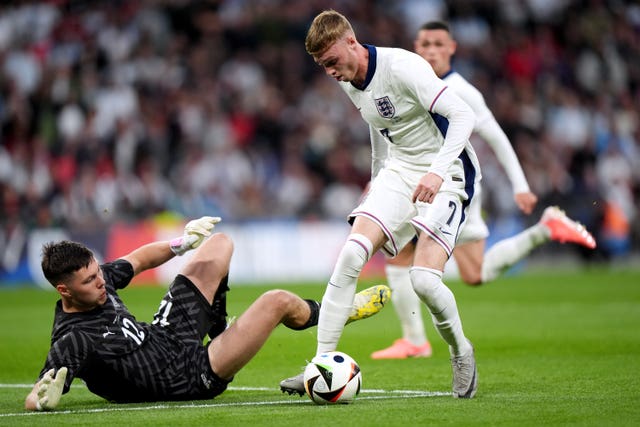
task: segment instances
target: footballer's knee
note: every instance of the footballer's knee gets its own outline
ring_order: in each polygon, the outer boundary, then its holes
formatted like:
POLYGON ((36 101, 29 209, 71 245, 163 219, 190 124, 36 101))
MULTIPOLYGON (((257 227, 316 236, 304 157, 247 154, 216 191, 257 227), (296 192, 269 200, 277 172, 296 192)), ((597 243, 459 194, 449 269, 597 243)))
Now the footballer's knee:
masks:
POLYGON ((441 283, 442 273, 433 269, 421 267, 412 267, 410 270, 411 283, 414 290, 423 300, 437 290, 441 283))
POLYGON ((339 268, 345 275, 352 277, 357 277, 364 266, 372 256, 373 252, 373 244, 365 235, 351 233, 349 236, 338 256, 338 260, 335 267, 339 268))
POLYGON ((475 271, 471 272, 460 270, 460 278, 465 284, 476 287, 482 285, 483 283, 481 271, 475 271))
POLYGON ((290 292, 280 289, 272 289, 262 294, 260 298, 265 300, 269 307, 277 312, 285 313, 295 302, 295 300, 299 298, 290 292))
POLYGON ((484 257, 483 253, 484 249, 484 241, 474 241, 472 242, 464 243, 454 249, 454 257, 457 264, 460 277, 461 280, 465 283, 472 286, 478 286, 484 283, 483 277, 484 257))
MULTIPOLYGON (((277 319, 286 326, 292 329, 302 329, 306 328, 313 314, 310 303, 291 292, 279 289, 266 291, 260 298, 265 302, 265 311, 271 311, 277 319)), ((317 312, 316 314, 316 324, 317 322, 317 312)))
POLYGON ((222 233, 216 233, 207 239, 195 252, 181 270, 181 274, 189 278, 200 290, 207 298, 211 301, 219 285, 222 281, 229 273, 230 262, 233 251, 233 243, 230 237, 222 233))
POLYGON ((198 270, 202 269, 213 270, 220 273, 221 277, 227 274, 234 248, 233 242, 230 237, 222 233, 215 233, 206 240, 201 245, 187 263, 187 267, 198 270))
POLYGON ((409 242, 395 257, 391 258, 387 257, 385 260, 387 265, 392 265, 400 267, 410 267, 413 263, 413 259, 415 251, 415 243, 409 242))
POLYGON ((301 309, 305 309, 303 302, 303 300, 291 292, 279 289, 273 289, 275 290, 270 290, 261 295, 260 299, 264 304, 265 310, 274 313, 274 315, 281 319, 285 319, 289 317, 296 317, 301 309))
POLYGON ((203 244, 202 247, 206 250, 207 256, 214 258, 220 258, 221 260, 225 260, 229 262, 233 253, 234 247, 232 239, 227 235, 223 233, 215 233, 208 238, 203 244))

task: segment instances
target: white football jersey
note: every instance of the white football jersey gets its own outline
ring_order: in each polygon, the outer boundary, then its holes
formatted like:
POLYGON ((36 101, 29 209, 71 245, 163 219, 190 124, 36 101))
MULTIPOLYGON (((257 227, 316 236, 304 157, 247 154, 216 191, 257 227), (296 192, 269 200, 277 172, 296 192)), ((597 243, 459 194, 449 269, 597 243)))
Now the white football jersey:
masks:
POLYGON ((365 45, 369 51, 369 66, 366 80, 362 88, 357 88, 349 82, 339 82, 370 127, 373 156, 372 176, 375 176, 382 165, 403 171, 413 181, 430 171, 445 179, 444 185, 453 177, 475 182, 480 180, 480 171, 476 155, 468 139, 475 122, 475 117, 470 109, 434 72, 428 62, 418 55, 403 49, 393 48, 382 48, 365 45), (382 140, 386 145, 381 148, 382 140))
POLYGON ((510 180, 515 193, 530 192, 529 186, 519 161, 506 135, 495 119, 492 113, 488 107, 481 93, 470 83, 454 70, 451 70, 442 77, 445 83, 464 101, 469 105, 476 115, 476 121, 473 130, 487 142, 495 154, 510 180))
POLYGON ((453 70, 451 70, 443 76, 441 78, 454 92, 470 106, 476 115, 476 121, 474 125, 474 131, 476 131, 481 124, 492 117, 492 114, 485 102, 481 93, 472 85, 458 73, 453 70))

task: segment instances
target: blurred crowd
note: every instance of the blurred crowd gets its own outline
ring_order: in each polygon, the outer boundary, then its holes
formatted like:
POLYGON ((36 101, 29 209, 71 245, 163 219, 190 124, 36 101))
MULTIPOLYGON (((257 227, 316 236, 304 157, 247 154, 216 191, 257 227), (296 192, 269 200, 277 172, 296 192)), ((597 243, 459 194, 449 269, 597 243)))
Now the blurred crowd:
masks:
MULTIPOLYGON (((575 0, 229 0, 207 1, 174 0, 6 1, 0 4, 0 245, 16 230, 56 226, 96 229, 117 221, 140 219, 166 211, 183 216, 220 215, 227 221, 343 218, 357 202, 371 174, 368 129, 337 84, 325 75, 304 50, 305 31, 316 13, 329 7, 341 11, 352 21, 360 42, 411 49, 415 32, 423 22, 434 19, 448 20, 459 46, 453 66, 479 88, 518 153, 531 186, 540 199, 540 212, 547 204, 558 204, 593 230, 601 244, 601 254, 610 257, 639 249, 638 211, 640 183, 640 7, 635 1, 575 0)), ((474 139, 483 169, 484 207, 489 219, 518 216, 509 182, 486 146, 474 139)), ((536 213, 525 221, 537 221, 536 213)))

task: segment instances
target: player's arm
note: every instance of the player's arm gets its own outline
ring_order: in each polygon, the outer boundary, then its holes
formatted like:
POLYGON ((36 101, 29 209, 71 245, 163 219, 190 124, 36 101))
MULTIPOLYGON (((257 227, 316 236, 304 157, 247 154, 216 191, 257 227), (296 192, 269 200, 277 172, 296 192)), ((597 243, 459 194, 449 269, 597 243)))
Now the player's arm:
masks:
POLYGON ((433 100, 429 111, 447 118, 449 124, 444 142, 426 175, 421 178, 413 196, 413 201, 419 200, 428 203, 432 203, 442 184, 449 168, 458 157, 468 142, 475 122, 475 115, 469 106, 452 91, 445 87, 433 100))
POLYGON ((413 201, 432 202, 440 188, 450 167, 460 154, 468 142, 476 120, 476 116, 471 108, 447 86, 445 82, 438 78, 428 62, 418 55, 409 55, 394 65, 394 74, 397 78, 397 84, 399 88, 407 97, 412 98, 426 109, 425 114, 435 113, 447 119, 448 127, 443 144, 429 168, 429 172, 421 178, 413 194, 413 201))
POLYGON ((133 268, 134 276, 148 269, 154 268, 164 263, 174 257, 176 255, 170 250, 170 245, 168 241, 159 241, 143 245, 122 258, 130 263, 133 268))
POLYGON ((76 374, 87 363, 94 351, 94 340, 90 333, 78 329, 74 329, 55 340, 50 349, 45 363, 33 388, 25 400, 25 409, 42 411, 55 409, 59 402, 62 394, 67 393, 76 374))
POLYGON ((476 115, 475 133, 481 137, 491 148, 507 175, 512 185, 516 204, 523 213, 530 214, 537 202, 537 196, 531 192, 520 163, 507 136, 502 129, 489 109, 481 92, 465 80, 463 79, 452 82, 452 87, 461 98, 469 105, 476 115))
POLYGON ((512 146, 506 135, 495 119, 492 114, 476 128, 477 134, 485 140, 492 149, 496 157, 505 171, 513 187, 515 201, 521 211, 527 214, 532 212, 537 202, 537 196, 531 192, 527 181, 520 163, 512 146))
POLYGON ((210 236, 215 224, 222 220, 218 217, 205 216, 198 219, 190 221, 186 224, 183 235, 170 241, 160 241, 147 244, 140 247, 122 258, 131 264, 136 275, 146 270, 154 268, 168 261, 176 255, 182 255, 188 251, 196 248, 203 242, 206 237, 210 236))
POLYGON ((380 132, 371 126, 369 126, 370 139, 372 151, 371 154, 371 178, 364 188, 358 203, 361 203, 368 193, 371 187, 371 183, 378 174, 381 169, 383 168, 388 156, 388 146, 384 138, 380 132))
POLYGON ((388 146, 382 135, 379 131, 375 129, 371 126, 369 126, 370 139, 372 151, 371 156, 372 163, 371 168, 371 178, 373 179, 383 167, 388 156, 388 146))
POLYGON ((433 101, 429 111, 440 115, 444 117, 448 120, 448 126, 444 142, 430 168, 430 172, 434 173, 444 178, 448 169, 458 157, 468 142, 475 123, 476 117, 470 106, 459 97, 450 88, 444 88, 433 101))

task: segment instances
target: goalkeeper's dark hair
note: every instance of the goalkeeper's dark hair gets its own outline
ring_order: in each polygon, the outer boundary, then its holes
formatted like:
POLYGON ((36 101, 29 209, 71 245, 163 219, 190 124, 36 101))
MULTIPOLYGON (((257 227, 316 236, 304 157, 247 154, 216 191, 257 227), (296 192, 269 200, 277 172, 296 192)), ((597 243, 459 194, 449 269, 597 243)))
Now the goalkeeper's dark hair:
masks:
POLYGON ((450 27, 447 23, 443 21, 436 20, 434 21, 430 21, 423 24, 420 28, 420 30, 443 30, 449 32, 447 33, 451 33, 450 27))
POLYGON ((56 287, 57 284, 68 281, 76 270, 88 267, 94 256, 91 250, 79 243, 70 241, 62 241, 58 242, 52 242, 46 243, 43 247, 41 266, 45 277, 52 286, 56 287))

